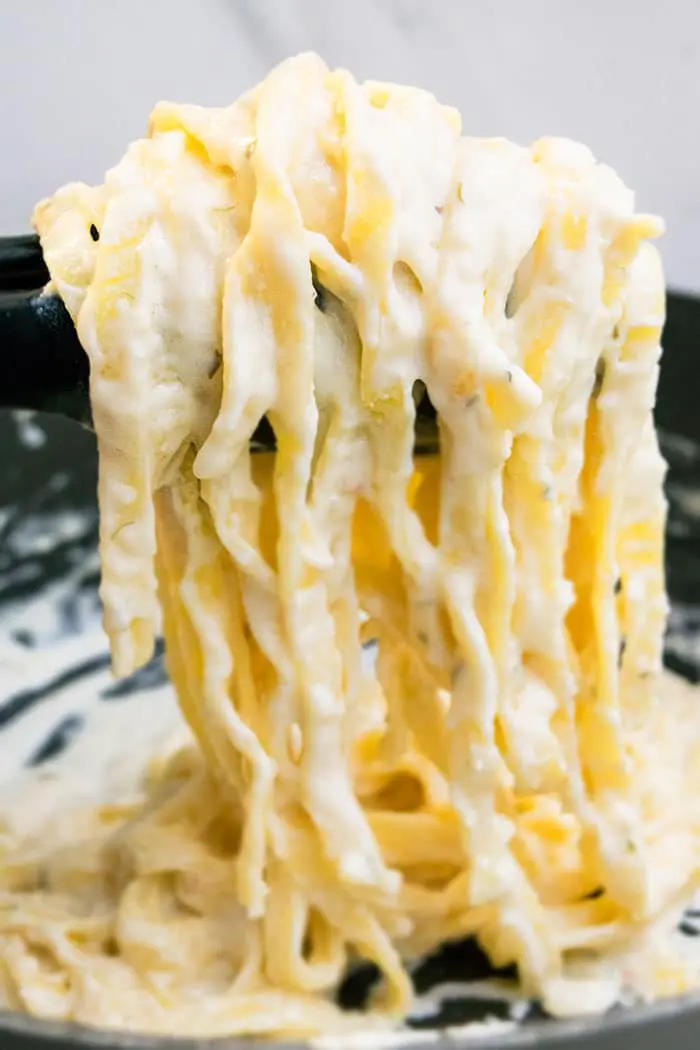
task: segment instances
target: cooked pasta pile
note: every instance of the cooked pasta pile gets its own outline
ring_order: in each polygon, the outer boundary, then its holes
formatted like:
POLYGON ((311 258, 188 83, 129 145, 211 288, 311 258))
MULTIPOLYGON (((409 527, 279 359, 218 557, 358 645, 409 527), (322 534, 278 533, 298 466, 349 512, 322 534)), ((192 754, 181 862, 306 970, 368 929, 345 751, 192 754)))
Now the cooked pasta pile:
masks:
POLYGON ((373 960, 384 978, 370 1005, 371 1022, 394 1024, 411 1009, 407 964, 448 939, 476 935, 497 967, 516 962, 524 988, 557 1014, 609 1006, 631 978, 623 959, 649 957, 644 994, 679 992, 699 979, 693 967, 659 941, 693 891, 698 859, 699 748, 660 674, 667 605, 663 578, 664 472, 652 420, 664 310, 664 277, 652 239, 662 231, 659 219, 635 213, 632 193, 582 145, 548 137, 525 149, 503 140, 461 137, 459 116, 420 90, 355 80, 305 54, 285 63, 229 109, 158 104, 148 130, 98 188, 71 184, 37 207, 35 221, 55 291, 65 300, 90 359, 92 409, 98 438, 103 606, 116 675, 128 675, 150 658, 162 607, 168 666, 192 739, 153 762, 138 798, 81 813, 51 832, 5 843, 1 868, 0 953, 7 1002, 30 1012, 115 1027, 179 1033, 312 1033, 369 1023, 334 1006, 333 994, 354 959, 373 960), (425 390, 437 412, 440 455, 414 456, 415 404, 425 390), (276 454, 251 451, 251 437, 264 416, 275 432, 276 454))

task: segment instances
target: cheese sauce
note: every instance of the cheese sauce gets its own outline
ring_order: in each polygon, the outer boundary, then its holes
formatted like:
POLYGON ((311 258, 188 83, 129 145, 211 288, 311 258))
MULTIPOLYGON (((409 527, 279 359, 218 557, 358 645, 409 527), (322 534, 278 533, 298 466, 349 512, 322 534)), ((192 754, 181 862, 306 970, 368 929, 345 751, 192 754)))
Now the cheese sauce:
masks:
POLYGON ((664 470, 652 421, 665 290, 654 239, 662 223, 635 212, 632 193, 581 145, 545 138, 530 148, 461 136, 460 117, 421 90, 356 81, 305 54, 284 64, 229 109, 159 104, 145 140, 134 143, 99 188, 71 184, 37 207, 35 220, 53 285, 70 310, 91 363, 91 399, 99 447, 101 594, 116 675, 127 675, 150 658, 162 608, 169 671, 191 736, 163 752, 125 803, 111 798, 35 831, 11 821, 1 870, 0 961, 8 1003, 31 1012, 112 1027, 183 1034, 314 1034, 367 1026, 369 1018, 341 1012, 332 995, 356 958, 376 963, 384 979, 369 1007, 371 1024, 394 1026, 412 1009, 408 964, 447 940, 475 934, 496 967, 517 963, 523 989, 557 1015, 604 1010, 632 986, 650 997, 696 986, 698 971, 675 943, 672 929, 694 889, 697 861, 698 718, 660 678, 667 607, 663 576, 664 470), (438 413, 440 455, 414 458, 415 392, 425 387, 438 413), (263 415, 275 429, 276 455, 251 455, 250 440, 263 415))

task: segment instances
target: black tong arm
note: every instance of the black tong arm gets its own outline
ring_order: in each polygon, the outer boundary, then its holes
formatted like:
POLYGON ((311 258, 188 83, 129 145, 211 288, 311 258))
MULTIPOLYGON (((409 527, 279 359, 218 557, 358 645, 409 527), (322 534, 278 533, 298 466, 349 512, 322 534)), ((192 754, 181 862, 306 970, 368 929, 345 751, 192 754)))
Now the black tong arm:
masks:
MULTIPOLYGON (((61 299, 44 291, 48 276, 37 237, 0 238, 0 408, 34 410, 62 414, 91 428, 89 393, 89 361, 80 344, 72 321, 61 299)), ((436 450, 435 410, 425 394, 416 411, 416 452, 430 454, 436 450)), ((264 417, 252 438, 252 448, 256 450, 275 448, 274 433, 264 417)))

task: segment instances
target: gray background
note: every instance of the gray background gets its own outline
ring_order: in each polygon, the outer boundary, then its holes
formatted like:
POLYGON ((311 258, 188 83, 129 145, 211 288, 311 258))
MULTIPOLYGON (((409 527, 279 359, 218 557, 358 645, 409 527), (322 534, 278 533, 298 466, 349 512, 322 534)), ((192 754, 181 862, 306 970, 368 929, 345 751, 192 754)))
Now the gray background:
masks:
POLYGON ((432 89, 440 99, 460 107, 468 134, 506 136, 525 143, 547 132, 583 139, 637 190, 639 208, 664 214, 669 227, 663 246, 670 285, 700 293, 700 3, 696 0, 416 0, 0 0, 0 235, 24 231, 34 202, 68 180, 99 181, 105 169, 119 159, 126 142, 144 132, 151 107, 159 98, 226 105, 281 58, 304 49, 318 50, 329 63, 347 65, 357 76, 410 82, 432 89))

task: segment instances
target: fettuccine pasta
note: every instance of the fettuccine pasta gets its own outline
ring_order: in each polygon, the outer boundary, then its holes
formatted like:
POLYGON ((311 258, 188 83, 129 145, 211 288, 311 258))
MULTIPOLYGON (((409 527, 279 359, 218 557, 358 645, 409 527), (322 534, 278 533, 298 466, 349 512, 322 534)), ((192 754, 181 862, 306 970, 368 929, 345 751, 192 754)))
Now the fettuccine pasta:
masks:
POLYGON ((6 1001, 17 1009, 111 1027, 184 1034, 311 1033, 401 1021, 412 1005, 407 965, 446 940, 475 935, 497 967, 516 963, 523 988, 556 1014, 606 1009, 634 979, 644 995, 671 994, 695 985, 699 974, 671 945, 673 925, 694 889, 698 863, 698 749, 691 724, 660 675, 667 607, 663 577, 664 469, 652 421, 664 311, 664 278, 652 240, 663 231, 659 219, 635 213, 633 194, 582 145, 548 137, 530 147, 462 136, 459 116, 422 90, 354 80, 305 54, 285 63, 229 109, 158 104, 147 132, 96 188, 74 183, 39 205, 34 216, 48 268, 90 358, 92 411, 98 440, 103 619, 117 676, 127 676, 150 658, 162 614, 169 670, 190 735, 155 759, 135 798, 95 808, 3 847, 0 957, 6 1001), (337 1008, 333 992, 357 959, 373 961, 384 978, 361 1018, 337 1008), (439 454, 414 454, 416 403, 426 391, 438 416, 439 454), (251 438, 264 417, 275 433, 276 453, 251 451, 251 438))

